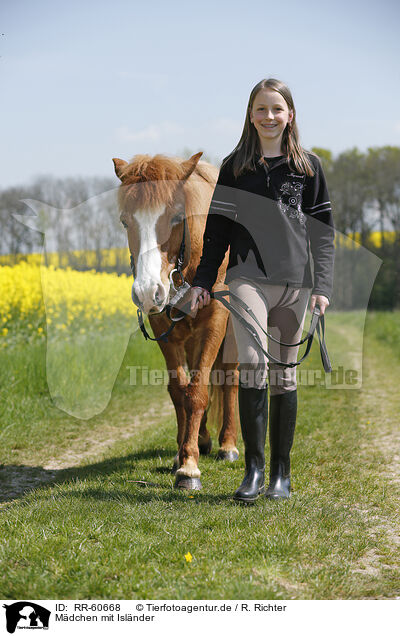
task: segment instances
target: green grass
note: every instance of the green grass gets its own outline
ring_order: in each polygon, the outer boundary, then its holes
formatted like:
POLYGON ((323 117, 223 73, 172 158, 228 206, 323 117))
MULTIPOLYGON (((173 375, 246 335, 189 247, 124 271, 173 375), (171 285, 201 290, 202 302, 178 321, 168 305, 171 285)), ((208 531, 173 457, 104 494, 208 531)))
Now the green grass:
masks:
MULTIPOLYGON (((165 386, 130 386, 127 365, 144 363, 151 368, 164 368, 157 346, 132 337, 106 411, 90 420, 77 420, 53 407, 46 385, 43 346, 1 353, 0 365, 3 390, 1 401, 3 428, 0 478, 13 465, 17 475, 33 479, 25 494, 5 497, 0 513, 0 596, 7 599, 32 598, 323 599, 393 598, 400 595, 398 540, 398 484, 390 475, 397 450, 394 443, 399 409, 397 386, 400 373, 396 345, 379 339, 378 331, 392 315, 368 316, 364 344, 363 388, 359 390, 328 390, 319 385, 299 387, 299 417, 292 457, 293 493, 289 502, 269 502, 261 497, 253 507, 234 504, 231 495, 243 477, 243 451, 239 462, 227 465, 215 461, 215 451, 200 460, 203 491, 188 493, 174 491, 170 468, 176 449, 175 415, 164 411, 169 402, 165 386), (84 448, 87 438, 95 441, 76 466, 50 471, 43 468, 53 458, 62 458, 72 449, 84 448), (95 448, 110 432, 116 436, 107 447, 95 448), (156 408, 155 422, 148 419, 151 407, 156 408), (387 370, 392 370, 382 387, 378 385, 387 370), (184 554, 191 552, 193 561, 187 564, 184 554), (48 476, 47 484, 33 481, 48 476), (140 425, 130 427, 135 417, 140 425)), ((329 345, 331 356, 343 342, 332 315, 329 345)), ((318 347, 314 345, 307 368, 320 368, 318 347)), ((348 322, 358 328, 357 317, 348 322)))
POLYGON ((368 321, 371 329, 373 329, 374 334, 377 339, 382 342, 389 345, 393 351, 397 356, 398 360, 400 360, 400 311, 394 311, 392 312, 371 312, 368 316, 368 321))

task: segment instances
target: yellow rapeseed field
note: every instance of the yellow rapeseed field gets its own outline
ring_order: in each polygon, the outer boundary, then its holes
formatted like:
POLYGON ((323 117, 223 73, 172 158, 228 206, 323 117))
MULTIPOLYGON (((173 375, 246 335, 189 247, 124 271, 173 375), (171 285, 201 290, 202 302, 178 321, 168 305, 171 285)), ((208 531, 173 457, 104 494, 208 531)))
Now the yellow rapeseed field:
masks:
POLYGON ((15 342, 36 340, 44 337, 46 329, 52 325, 52 335, 57 329, 61 334, 70 328, 82 333, 93 328, 99 329, 112 326, 113 321, 126 321, 127 326, 133 322, 135 315, 135 307, 131 300, 131 290, 132 278, 122 274, 97 273, 93 270, 84 272, 75 271, 70 268, 58 269, 52 265, 39 267, 39 261, 32 258, 33 262, 29 263, 23 261, 13 266, 0 266, 0 346, 4 348, 15 342))
MULTIPOLYGON (((71 257, 75 262, 79 262, 88 267, 95 267, 99 257, 99 254, 93 250, 76 251, 61 253, 55 252, 46 254, 46 265, 53 265, 56 267, 67 267, 71 262, 71 257)), ((119 263, 129 263, 129 252, 128 248, 114 248, 110 249, 100 249, 101 263, 103 267, 114 267, 119 263)), ((24 254, 21 253, 12 255, 8 254, 0 255, 0 265, 13 265, 22 262, 26 262, 31 265, 35 265, 40 266, 42 259, 42 254, 38 253, 24 254)))

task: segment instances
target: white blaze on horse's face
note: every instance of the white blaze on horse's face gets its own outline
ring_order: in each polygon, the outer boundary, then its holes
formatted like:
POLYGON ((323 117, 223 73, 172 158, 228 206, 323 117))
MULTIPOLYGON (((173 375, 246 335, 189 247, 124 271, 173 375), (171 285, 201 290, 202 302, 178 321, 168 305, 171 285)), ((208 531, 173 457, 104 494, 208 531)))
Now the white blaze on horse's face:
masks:
POLYGON ((133 285, 133 290, 141 304, 143 311, 148 314, 150 310, 157 312, 161 312, 168 300, 169 290, 169 283, 163 282, 161 277, 163 264, 160 248, 160 237, 157 236, 157 226, 160 218, 165 212, 165 207, 153 210, 136 210, 132 217, 136 226, 135 231, 137 238, 136 242, 139 247, 139 251, 135 254, 136 268, 136 276, 133 285))

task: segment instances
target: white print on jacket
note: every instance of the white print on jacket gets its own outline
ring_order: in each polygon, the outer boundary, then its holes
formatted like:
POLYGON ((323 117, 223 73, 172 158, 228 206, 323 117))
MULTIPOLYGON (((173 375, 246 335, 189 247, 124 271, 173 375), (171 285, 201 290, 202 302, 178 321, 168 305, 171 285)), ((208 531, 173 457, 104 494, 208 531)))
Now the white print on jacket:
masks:
POLYGON ((286 182, 281 186, 280 190, 283 194, 277 200, 280 210, 290 218, 296 218, 300 224, 305 225, 305 216, 301 209, 303 184, 299 182, 294 182, 292 183, 286 182))

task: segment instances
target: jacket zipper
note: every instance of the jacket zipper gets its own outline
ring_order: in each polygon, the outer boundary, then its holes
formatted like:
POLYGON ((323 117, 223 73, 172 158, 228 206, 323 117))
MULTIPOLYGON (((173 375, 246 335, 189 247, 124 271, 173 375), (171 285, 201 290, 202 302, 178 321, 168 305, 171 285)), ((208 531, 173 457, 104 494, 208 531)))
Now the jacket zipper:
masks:
POLYGON ((267 188, 269 188, 270 182, 270 175, 268 169, 264 163, 262 165, 266 174, 267 178, 267 188))
POLYGON ((269 188, 270 184, 270 173, 273 169, 278 167, 282 165, 283 161, 281 162, 280 162, 275 165, 271 166, 270 170, 269 171, 267 167, 263 162, 262 165, 263 167, 267 177, 267 188, 269 188))

